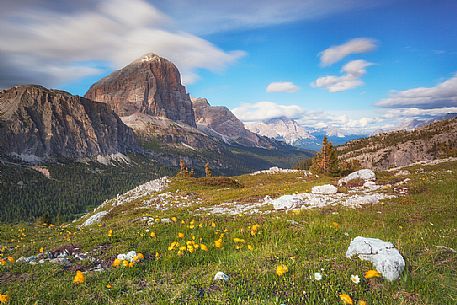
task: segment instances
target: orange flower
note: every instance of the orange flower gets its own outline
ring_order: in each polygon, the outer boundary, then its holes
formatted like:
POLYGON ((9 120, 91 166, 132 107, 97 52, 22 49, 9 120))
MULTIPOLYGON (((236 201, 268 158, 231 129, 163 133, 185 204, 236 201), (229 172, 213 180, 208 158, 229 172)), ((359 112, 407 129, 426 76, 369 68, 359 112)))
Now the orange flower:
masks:
POLYGON ((4 294, 0 294, 0 303, 5 304, 3 303, 8 303, 10 299, 8 295, 4 294))
POLYGON ((184 233, 180 232, 178 234, 178 238, 182 238, 181 239, 185 237, 184 233))
POLYGON ((85 281, 85 276, 82 272, 78 270, 77 272, 76 270, 76 274, 73 281, 74 284, 83 284, 85 281))
POLYGON ((351 297, 347 294, 340 294, 340 298, 344 303, 345 304, 349 305, 353 305, 353 302, 351 297))
POLYGON ((374 269, 370 270, 369 270, 365 273, 364 277, 367 279, 375 278, 380 277, 381 277, 381 274, 376 270, 372 270, 374 269))
POLYGON ((15 261, 15 259, 13 257, 9 256, 8 255, 7 259, 12 265, 15 261))
POLYGON ((122 262, 120 259, 117 258, 113 261, 112 266, 112 267, 116 267, 115 268, 120 266, 122 262))

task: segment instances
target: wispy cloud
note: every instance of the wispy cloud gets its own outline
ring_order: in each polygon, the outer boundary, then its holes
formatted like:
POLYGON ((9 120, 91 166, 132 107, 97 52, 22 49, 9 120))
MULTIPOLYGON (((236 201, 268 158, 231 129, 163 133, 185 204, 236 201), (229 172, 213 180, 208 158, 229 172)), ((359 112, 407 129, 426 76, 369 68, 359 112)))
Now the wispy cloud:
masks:
POLYGON ((322 66, 326 66, 331 65, 341 60, 347 56, 353 54, 360 54, 369 52, 375 50, 377 46, 376 40, 369 38, 354 38, 340 45, 333 46, 325 50, 320 53, 320 61, 322 66))
POLYGON ((124 1, 120 0, 101 0, 73 10, 51 9, 49 5, 42 5, 45 1, 41 0, 35 5, 27 2, 22 6, 18 4, 12 4, 7 0, 10 9, 7 16, 2 16, 0 22, 0 88, 24 82, 55 86, 64 82, 100 72, 94 62, 105 64, 110 69, 118 69, 146 53, 153 52, 169 59, 175 63, 182 72, 184 82, 192 82, 198 78, 196 69, 205 69, 219 72, 245 54, 241 51, 226 52, 206 40, 192 34, 176 30, 172 20, 154 6, 143 0, 124 1))
POLYGON ((457 73, 454 76, 432 87, 420 87, 391 93, 388 98, 381 100, 376 103, 377 106, 391 108, 420 108, 425 109, 449 107, 457 107, 457 73))
POLYGON ((269 84, 266 88, 266 91, 270 93, 275 92, 282 92, 293 93, 298 91, 299 89, 299 87, 292 82, 287 81, 285 82, 273 82, 269 84))
POLYGON ((313 82, 312 86, 320 88, 324 88, 330 92, 340 92, 361 86, 365 83, 360 78, 367 73, 365 68, 373 64, 363 60, 353 60, 343 66, 342 71, 344 74, 340 76, 332 75, 328 75, 320 77, 313 82))
POLYGON ((256 28, 286 23, 301 20, 314 20, 354 10, 358 10, 378 6, 389 2, 389 0, 356 0, 334 1, 308 0, 256 0, 244 1, 240 0, 224 1, 212 1, 190 0, 183 1, 169 0, 157 1, 157 5, 164 11, 171 16, 180 27, 187 29, 193 33, 204 34, 241 29, 256 28))

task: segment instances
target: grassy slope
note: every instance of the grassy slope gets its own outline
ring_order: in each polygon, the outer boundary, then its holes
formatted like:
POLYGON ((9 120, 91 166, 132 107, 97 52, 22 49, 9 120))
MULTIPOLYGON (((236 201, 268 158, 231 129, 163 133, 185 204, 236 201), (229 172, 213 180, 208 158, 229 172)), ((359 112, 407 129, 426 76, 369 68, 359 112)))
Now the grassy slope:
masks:
MULTIPOLYGON (((115 254, 133 250, 146 254, 145 261, 130 269, 110 269, 101 273, 88 273, 85 284, 78 286, 72 284, 75 268, 66 269, 48 264, 35 266, 17 264, 0 269, 0 293, 9 293, 13 304, 117 304, 337 304, 339 293, 348 293, 355 300, 364 299, 370 304, 457 304, 457 254, 448 248, 457 249, 457 216, 455 212, 457 201, 457 163, 424 168, 424 172, 413 172, 410 195, 387 203, 355 210, 339 207, 326 209, 253 216, 191 217, 189 209, 178 209, 161 212, 133 209, 136 203, 119 207, 113 211, 117 216, 103 222, 103 226, 93 226, 79 231, 72 225, 65 227, 2 225, 0 229, 0 244, 12 248, 4 254, 17 257, 36 253, 41 246, 50 249, 69 243, 81 246, 87 252, 103 244, 103 251, 97 255, 111 262, 115 254), (376 280, 355 285, 350 280, 350 274, 361 275, 372 267, 370 263, 345 258, 345 252, 351 239, 359 235, 392 241, 405 257, 408 266, 399 281, 392 283, 376 280), (200 251, 180 257, 166 247, 175 240, 178 232, 186 233, 186 241, 192 235, 210 247, 208 252, 200 251), (156 217, 179 217, 176 224, 158 224, 151 227, 131 220, 144 215, 156 217), (254 251, 234 249, 233 237, 241 237, 254 247, 254 251), (217 271, 224 271, 232 277, 228 283, 212 283, 212 278, 217 271), (224 249, 215 249, 212 242, 217 239, 216 232, 225 230, 224 249), (286 264, 290 271, 281 278, 274 273, 277 264, 286 264), (259 233, 252 237, 247 226, 261 224, 259 233), (321 282, 309 279, 314 272, 321 272, 324 276, 321 282), (157 238, 151 239, 145 229, 156 231, 157 238), (196 227, 191 230, 188 226, 190 219, 196 220, 196 227), (156 250, 162 254, 159 260, 152 259, 156 250), (287 220, 296 220, 300 225, 291 225, 287 220), (113 230, 113 237, 107 237, 108 228, 113 230), (21 227, 26 236, 18 237, 21 227), (109 282, 113 289, 105 288, 109 282)), ((326 178, 304 181, 300 174, 235 177, 245 188, 208 187, 188 180, 174 180, 170 188, 180 194, 192 193, 206 199, 204 206, 229 201, 248 201, 268 194, 275 195, 308 190, 312 185, 331 180, 326 178)), ((382 173, 379 180, 386 182, 394 180, 391 174, 382 173)), ((88 262, 78 266, 84 271, 88 262)))

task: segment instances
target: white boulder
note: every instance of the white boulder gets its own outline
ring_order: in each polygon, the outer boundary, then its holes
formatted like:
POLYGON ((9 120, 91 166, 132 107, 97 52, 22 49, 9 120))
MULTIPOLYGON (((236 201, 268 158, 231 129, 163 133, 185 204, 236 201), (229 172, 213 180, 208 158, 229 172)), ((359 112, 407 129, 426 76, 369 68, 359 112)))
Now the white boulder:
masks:
POLYGON ((311 191, 314 194, 333 194, 337 193, 337 188, 334 186, 330 184, 327 184, 319 186, 314 186, 311 191))
POLYGON ((230 277, 226 274, 223 272, 217 272, 213 279, 215 281, 219 280, 228 281, 230 277))
POLYGON ((338 185, 343 185, 348 182, 357 179, 361 179, 365 181, 374 181, 376 180, 376 176, 374 172, 372 170, 368 169, 363 169, 358 171, 354 172, 343 178, 342 178, 338 181, 338 185))
POLYGON ((358 236, 351 241, 346 253, 346 257, 350 258, 353 256, 357 255, 360 259, 372 262, 377 271, 381 273, 386 280, 393 281, 399 278, 404 269, 405 265, 404 259, 398 250, 394 246, 392 243, 373 238, 369 238, 358 236))

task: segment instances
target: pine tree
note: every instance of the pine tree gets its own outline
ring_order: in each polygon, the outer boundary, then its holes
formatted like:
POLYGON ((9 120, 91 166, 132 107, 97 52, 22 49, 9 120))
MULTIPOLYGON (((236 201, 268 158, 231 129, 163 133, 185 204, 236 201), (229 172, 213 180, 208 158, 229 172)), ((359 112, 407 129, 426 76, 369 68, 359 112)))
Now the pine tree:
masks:
POLYGON ((338 159, 336 150, 330 141, 328 141, 327 137, 324 137, 321 150, 313 159, 312 166, 311 164, 310 170, 315 173, 325 174, 338 175, 340 171, 338 159))
POLYGON ((206 177, 212 177, 212 171, 210 167, 208 161, 205 165, 205 171, 206 177))

